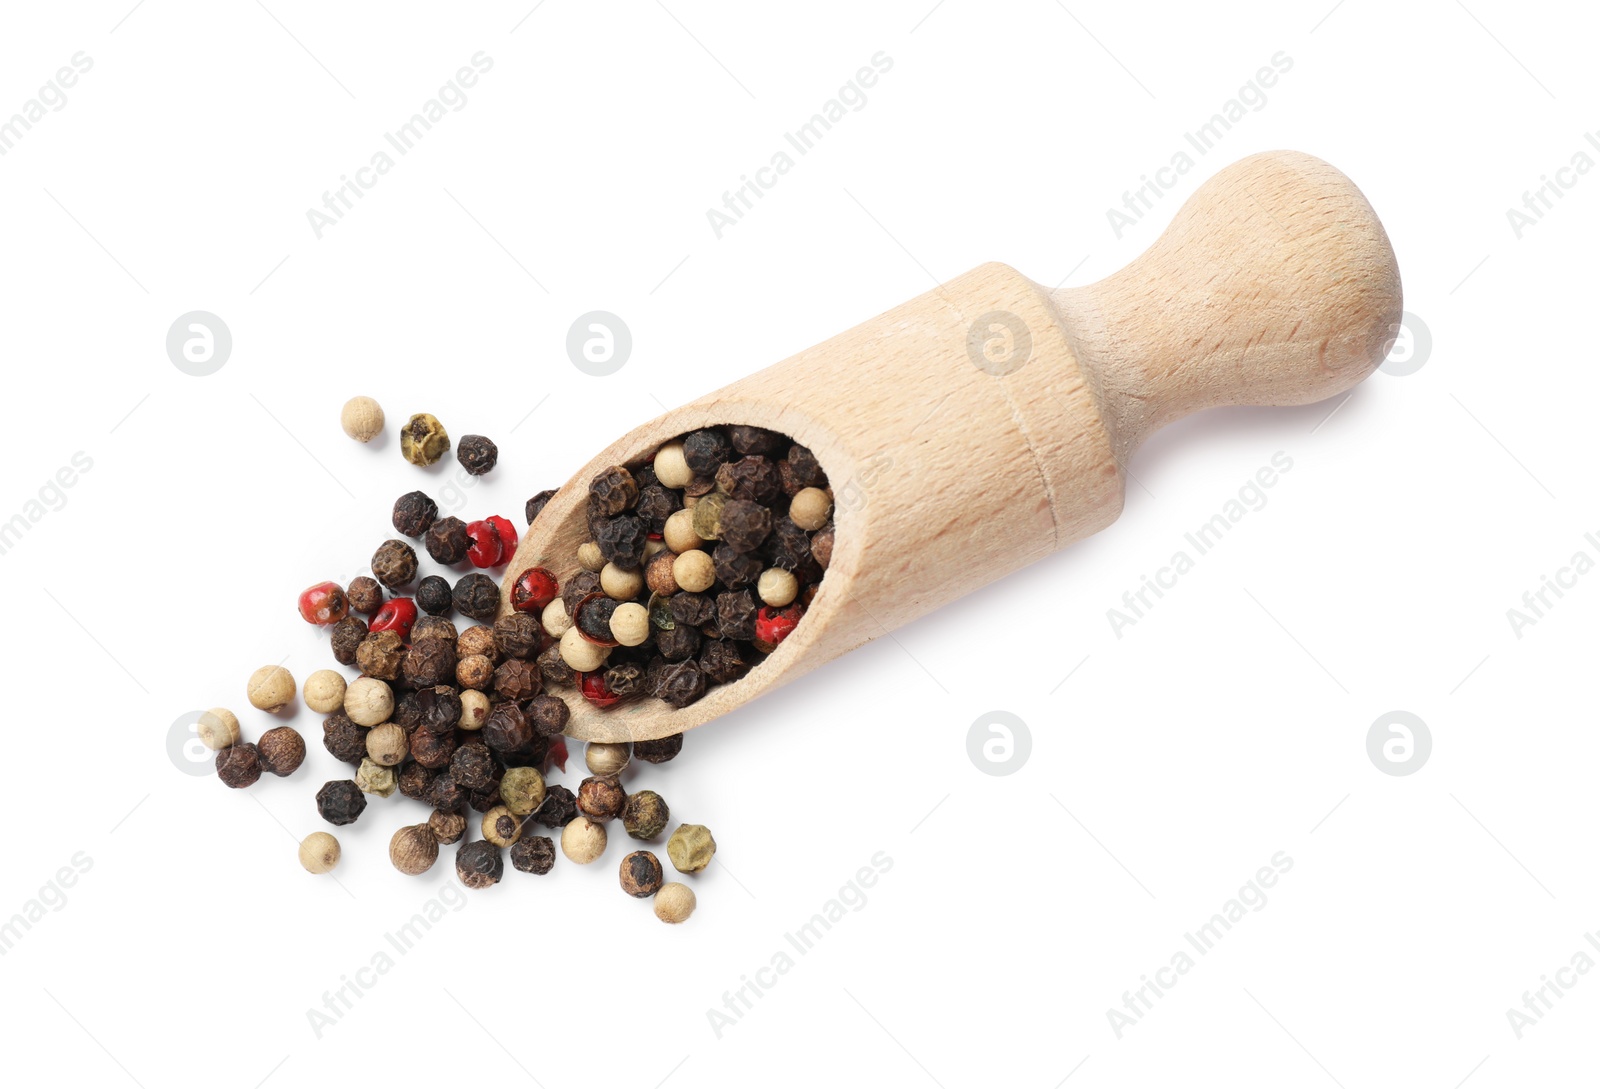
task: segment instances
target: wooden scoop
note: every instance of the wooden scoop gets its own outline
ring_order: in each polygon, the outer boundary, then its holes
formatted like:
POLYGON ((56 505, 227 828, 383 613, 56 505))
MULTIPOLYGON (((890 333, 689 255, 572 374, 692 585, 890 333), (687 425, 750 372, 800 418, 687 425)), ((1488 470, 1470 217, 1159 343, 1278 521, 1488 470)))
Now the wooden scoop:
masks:
POLYGON ((1123 508, 1126 458, 1153 431, 1193 411, 1219 405, 1301 405, 1347 391, 1383 361, 1399 329, 1402 285, 1385 230, 1362 193, 1339 171, 1308 154, 1280 151, 1252 156, 1225 169, 1196 191, 1148 251, 1119 272, 1091 286, 1051 291, 999 263, 986 264, 802 353, 639 426, 599 453, 548 502, 507 567, 502 613, 517 574, 537 564, 564 581, 577 572, 576 551, 586 539, 586 485, 605 466, 647 462, 661 443, 711 425, 752 424, 785 434, 814 451, 834 490, 836 541, 819 593, 796 630, 746 676, 679 710, 653 697, 601 711, 576 698, 567 733, 583 740, 621 741, 658 738, 702 725, 865 643, 1110 524, 1123 508))

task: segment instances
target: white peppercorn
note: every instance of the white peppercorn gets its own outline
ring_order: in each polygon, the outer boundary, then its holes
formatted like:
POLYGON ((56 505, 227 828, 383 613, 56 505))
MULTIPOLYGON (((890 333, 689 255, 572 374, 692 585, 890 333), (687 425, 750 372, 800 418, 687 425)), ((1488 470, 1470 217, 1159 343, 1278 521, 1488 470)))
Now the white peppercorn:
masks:
POLYGON ((694 530, 694 515, 692 509, 685 508, 674 513, 667 518, 663 530, 662 541, 668 549, 679 554, 704 548, 705 542, 694 530))
POLYGON ((239 743, 241 736, 240 725, 236 716, 230 711, 224 708, 217 707, 204 712, 197 721, 196 730, 203 745, 211 751, 219 751, 239 743))
POLYGON ((696 550, 686 552, 678 556, 673 564, 673 576, 680 589, 697 593, 710 589, 716 581, 715 565, 711 555, 704 551, 696 550))
POLYGON ((756 588, 758 594, 765 605, 779 607, 788 605, 794 601, 799 591, 799 584, 795 575, 790 571, 776 567, 765 570, 759 577, 756 588))
POLYGON ((807 487, 795 494, 790 504, 789 517, 800 528, 807 531, 815 531, 821 529, 827 522, 832 512, 832 500, 825 490, 814 487, 807 487))
POLYGON ((396 766, 405 758, 409 751, 409 742, 404 729, 393 722, 388 722, 375 726, 369 730, 366 739, 367 754, 375 763, 388 767, 396 766))
POLYGON ((607 833, 603 824, 592 821, 580 814, 564 826, 561 835, 561 847, 564 854, 575 864, 584 865, 594 862, 604 854, 607 844, 607 833))
POLYGON ((674 441, 663 445, 658 451, 653 462, 653 468, 658 481, 668 488, 681 488, 690 483, 695 475, 686 460, 682 443, 674 441))
POLYGON ((287 706, 294 698, 296 687, 294 679, 287 669, 277 665, 259 667, 251 676, 247 686, 247 698, 253 707, 268 712, 276 712, 287 706))
POLYGON ((630 601, 642 592, 644 585, 644 574, 638 570, 628 570, 618 567, 612 563, 606 563, 600 573, 600 588, 608 596, 618 601, 630 601))
POLYGON ((553 638, 560 639, 572 625, 572 621, 566 609, 565 603, 558 597, 549 602, 542 611, 540 617, 541 625, 547 634, 553 638))
POLYGON ((581 673, 591 672, 604 663, 609 655, 609 648, 591 642, 584 637, 575 626, 562 636, 559 643, 561 659, 574 670, 581 673))
POLYGON ((577 550, 576 557, 581 569, 593 573, 599 573, 605 565, 605 560, 597 542, 589 541, 581 544, 577 550))
POLYGON ((304 683, 302 692, 305 704, 311 710, 320 714, 330 714, 342 708, 347 683, 343 675, 333 670, 317 670, 309 675, 304 683))
POLYGON ((462 709, 458 725, 463 730, 479 730, 487 720, 492 709, 492 703, 485 693, 477 690, 469 689, 461 692, 459 696, 462 709))
POLYGON ((383 681, 367 677, 361 677, 347 687, 344 699, 344 713, 358 726, 376 726, 389 718, 394 709, 394 699, 392 689, 383 681))
POLYGON ((340 860, 341 850, 338 840, 328 832, 318 831, 310 834, 301 842, 298 851, 299 862, 310 874, 325 874, 334 869, 340 860))
POLYGON ((366 396, 356 396, 347 401, 342 408, 340 419, 342 429, 349 437, 363 443, 367 443, 384 429, 385 417, 382 408, 374 399, 366 396))
POLYGON ((685 922, 692 914, 696 906, 696 895, 687 885, 676 882, 667 882, 656 892, 653 902, 653 909, 657 918, 668 924, 679 924, 685 922))
POLYGON ((585 764, 594 776, 618 776, 629 764, 631 757, 631 747, 629 743, 589 742, 585 748, 585 764))
POLYGON ((642 645, 650 638, 651 629, 647 607, 631 601, 618 606, 611 616, 609 624, 612 636, 620 645, 630 647, 642 645))

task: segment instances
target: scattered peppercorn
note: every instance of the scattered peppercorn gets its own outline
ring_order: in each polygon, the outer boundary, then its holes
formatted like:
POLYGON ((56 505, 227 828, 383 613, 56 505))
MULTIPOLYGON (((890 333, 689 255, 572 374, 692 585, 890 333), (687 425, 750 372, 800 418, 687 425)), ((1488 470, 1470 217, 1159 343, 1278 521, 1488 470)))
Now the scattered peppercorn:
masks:
POLYGON ((463 844, 456 854, 455 863, 457 877, 464 886, 470 889, 483 889, 498 883, 503 875, 504 864, 499 849, 487 840, 477 840, 463 844))
POLYGON ((626 801, 626 796, 616 776, 590 776, 581 781, 577 796, 578 809, 586 816, 597 821, 609 821, 620 813, 626 801))
POLYGON ((462 467, 471 475, 478 476, 486 474, 495 467, 498 457, 497 444, 482 435, 467 435, 462 437, 457 446, 457 458, 462 467))
POLYGON ((416 620, 410 632, 410 638, 413 643, 426 639, 443 639, 454 645, 460 638, 455 624, 446 617, 440 616, 424 615, 416 620))
POLYGON ((396 831, 390 841, 389 852, 391 862, 401 873, 411 876, 417 876, 429 870, 438 858, 439 843, 428 823, 403 827, 396 831))
POLYGON ((340 861, 341 851, 338 840, 329 833, 318 831, 307 835, 299 846, 298 855, 301 864, 309 873, 321 875, 332 871, 340 861))
POLYGON ((683 733, 677 733, 658 739, 633 742, 633 754, 636 758, 652 764, 660 764, 672 760, 680 753, 683 742, 683 733))
POLYGON ((453 601, 456 611, 472 619, 487 622, 492 621, 498 612, 500 601, 499 589, 492 579, 477 572, 462 577, 453 588, 453 601))
POLYGON ((364 793, 386 798, 394 794, 398 786, 398 776, 394 768, 374 761, 369 757, 363 761, 357 770, 354 780, 357 787, 364 793))
POLYGON ((437 771, 449 766, 457 746, 456 732, 432 733, 419 728, 409 736, 409 754, 413 762, 413 766, 428 770, 437 771))
POLYGON ((382 587, 376 580, 369 576, 362 575, 352 579, 346 590, 346 597, 351 609, 363 613, 373 613, 383 604, 384 598, 382 587))
POLYGON ((675 869, 686 874, 699 873, 709 865, 716 852, 716 845, 708 827, 696 824, 683 824, 676 829, 669 839, 667 847, 668 857, 675 869))
POLYGON ((357 648, 368 632, 368 624, 359 618, 348 616, 333 626, 330 637, 331 649, 336 661, 346 666, 355 664, 357 648))
POLYGON ((531 813, 530 818, 543 826, 555 829, 564 827, 578 815, 575 796, 569 788, 560 784, 554 784, 547 787, 544 801, 531 813))
POLYGON ((445 812, 458 812, 467 805, 469 791, 457 784, 449 771, 441 773, 434 781, 431 793, 430 800, 435 809, 445 812))
POLYGON ((528 500, 525 505, 525 519, 530 528, 539 514, 557 492, 553 489, 539 492, 528 500))
POLYGON ((414 687, 433 686, 453 680, 457 662, 454 638, 430 638, 414 639, 403 661, 403 674, 406 681, 414 687))
POLYGON ((561 733, 571 714, 566 702, 557 697, 541 694, 529 701, 527 707, 527 716, 536 733, 542 736, 551 737, 561 733))
POLYGON ((302 735, 292 727, 279 725, 262 734, 256 745, 261 769, 281 777, 290 775, 299 768, 306 755, 306 747, 302 735))
POLYGON ((539 809, 547 795, 544 778, 536 767, 514 767, 507 769, 500 783, 502 803, 511 814, 524 818, 539 809))
POLYGON ((573 863, 581 865, 592 863, 604 854, 607 844, 607 833, 604 825, 579 814, 563 827, 561 835, 561 847, 563 852, 573 863))
POLYGON ((251 786, 260 778, 263 768, 257 746, 247 742, 240 742, 219 750, 215 758, 215 769, 220 780, 230 788, 245 788, 251 786))
POLYGON ((433 465, 450 447, 450 438, 442 425, 432 414, 420 413, 411 416, 401 432, 401 454, 407 461, 419 466, 433 465))
POLYGON ((356 653, 356 663, 364 675, 386 681, 394 681, 399 679, 406 652, 403 638, 392 629, 369 633, 358 647, 356 653))
POLYGON ((365 731, 356 725, 341 711, 327 718, 323 725, 323 743, 328 752, 337 759, 357 766, 366 755, 365 731))
POLYGON ((459 841, 465 833, 467 822, 466 818, 462 813, 436 810, 429 817, 427 824, 439 844, 453 844, 459 841))
POLYGON ((605 561, 625 570, 634 570, 641 566, 649 531, 643 518, 629 514, 622 514, 602 520, 596 531, 596 542, 605 561))
POLYGON ((629 795, 622 811, 622 818, 625 830, 630 837, 646 841, 656 839, 664 829, 670 817, 669 807, 659 794, 650 790, 642 790, 629 795))
POLYGON ((213 708, 201 715, 196 725, 196 732, 203 745, 211 751, 218 751, 238 743, 241 739, 241 731, 238 719, 232 712, 224 708, 213 708))
POLYGON ((385 419, 381 406, 372 398, 365 396, 356 396, 347 401, 342 408, 340 417, 341 427, 348 436, 362 443, 368 442, 383 430, 385 419))
POLYGON ((668 882, 657 891, 653 904, 653 910, 658 919, 669 924, 679 924, 685 922, 692 914, 696 906, 696 896, 692 889, 682 883, 668 882))
POLYGON ((453 756, 449 773, 457 785, 470 792, 484 789, 495 781, 495 762, 489 747, 483 741, 473 740, 461 745, 453 756))
POLYGON ((415 594, 416 604, 425 612, 434 616, 448 615, 452 608, 452 598, 450 582, 441 576, 431 575, 422 579, 415 594))
POLYGON ((281 666, 263 666, 252 674, 247 685, 247 698, 253 707, 268 712, 277 712, 287 706, 294 698, 296 687, 293 676, 281 666))
POLYGON ((396 633, 403 641, 411 637, 418 618, 417 609, 413 599, 405 597, 396 597, 381 606, 368 624, 369 632, 387 631, 396 633))
POLYGON ((546 836, 529 836, 525 835, 510 847, 509 856, 513 867, 519 871, 539 875, 547 874, 553 867, 555 851, 552 839, 546 836))
POLYGON ((653 853, 642 850, 633 852, 623 858, 619 871, 620 884, 624 892, 631 896, 641 898, 652 896, 663 886, 663 872, 659 861, 653 853))
POLYGON ((360 816, 366 806, 366 798, 358 785, 352 779, 328 781, 316 794, 316 804, 320 816, 333 825, 340 826, 351 824, 360 816))
POLYGON ((431 796, 433 783, 439 773, 436 769, 428 768, 414 760, 404 765, 397 778, 398 791, 404 796, 419 801, 428 802, 431 796))
POLYGON ((455 516, 447 516, 434 522, 424 535, 424 545, 431 558, 436 562, 447 566, 454 565, 465 559, 471 543, 465 523, 455 516))
POLYGON ((337 583, 326 581, 308 588, 301 593, 298 599, 299 614, 306 622, 316 625, 331 625, 343 619, 348 614, 349 604, 345 592, 337 583))
POLYGON ((422 491, 413 491, 400 496, 394 504, 391 517, 392 524, 396 532, 413 539, 421 537, 432 526, 438 515, 438 504, 422 491))
POLYGON ((536 656, 542 646, 543 632, 538 620, 524 612, 515 612, 494 621, 492 629, 495 646, 501 656, 508 659, 530 659, 536 656))
POLYGON ((302 688, 302 697, 309 709, 320 714, 327 714, 339 710, 342 706, 347 683, 343 675, 335 671, 326 669, 315 671, 306 678, 302 688))

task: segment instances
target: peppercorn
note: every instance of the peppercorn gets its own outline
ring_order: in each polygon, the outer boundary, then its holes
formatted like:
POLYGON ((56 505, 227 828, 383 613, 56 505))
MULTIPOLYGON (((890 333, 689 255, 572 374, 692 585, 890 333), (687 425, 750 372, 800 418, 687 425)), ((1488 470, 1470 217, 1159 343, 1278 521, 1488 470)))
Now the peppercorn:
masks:
POLYGON ((713 476, 705 475, 696 475, 682 489, 685 499, 685 507, 694 507, 693 500, 697 500, 716 490, 715 480, 713 476))
POLYGON ((213 708, 201 715, 196 725, 196 732, 203 745, 211 751, 218 751, 238 743, 241 739, 241 730, 237 717, 230 711, 224 708, 213 708))
POLYGON ((456 583, 453 590, 453 602, 456 610, 466 616, 479 621, 492 621, 498 612, 500 601, 500 592, 493 580, 479 573, 472 573, 465 576, 456 583))
POLYGON ((457 745, 456 733, 452 730, 442 733, 432 733, 419 728, 409 737, 409 753, 416 766, 430 770, 438 770, 449 766, 457 745))
POLYGON ((724 592, 717 596, 717 625, 724 638, 747 640, 754 638, 757 607, 753 598, 746 590, 724 592))
POLYGON ((525 702, 542 690, 542 676, 534 663, 518 659, 512 659, 503 663, 493 672, 493 691, 505 701, 525 702))
POLYGON ((452 757, 449 774, 457 785, 469 792, 485 789, 494 782, 495 762, 488 746, 483 741, 473 740, 461 745, 452 757))
POLYGON ((444 771, 434 780, 429 800, 435 809, 445 812, 457 812, 466 806, 469 792, 457 784, 450 772, 444 771))
POLYGON ((497 782, 492 782, 489 786, 481 790, 470 792, 468 796, 469 807, 476 812, 485 813, 502 802, 497 782))
POLYGON ((439 774, 437 770, 423 765, 414 760, 404 765, 397 778, 398 791, 404 796, 416 800, 425 802, 430 800, 433 783, 439 774))
POLYGON ((394 681, 400 678, 407 649, 401 636, 392 629, 369 633, 357 648, 356 663, 364 675, 384 681, 394 681))
POLYGON ((623 662, 607 668, 602 675, 605 687, 620 700, 632 699, 644 695, 648 690, 646 670, 642 664, 635 662, 623 662))
POLYGON ((626 647, 639 646, 648 640, 651 628, 647 609, 635 601, 615 605, 608 622, 609 632, 609 640, 626 647))
MULTIPOLYGON (((483 740, 493 752, 504 753, 513 751, 531 742, 534 735, 533 727, 528 723, 524 713, 514 701, 496 704, 480 732, 483 740)), ((507 663, 507 667, 514 664, 529 668, 526 663, 507 663)))
POLYGON ((314 712, 321 714, 333 713, 341 708, 347 683, 342 675, 332 670, 318 670, 308 676, 302 687, 302 696, 307 707, 314 712))
POLYGON ((755 426, 743 425, 733 425, 727 429, 734 450, 743 455, 752 455, 777 456, 790 446, 790 440, 776 432, 755 426))
POLYGON ((557 597, 548 603, 540 613, 540 622, 542 630, 552 638, 559 639, 573 625, 564 603, 557 597))
POLYGON ((263 772, 263 765, 256 745, 246 742, 240 742, 217 751, 215 759, 215 769, 219 778, 229 788, 245 788, 254 784, 263 772))
POLYGON ((715 601, 711 596, 696 592, 685 592, 674 596, 669 604, 669 615, 672 623, 700 628, 715 621, 715 601))
POLYGON ((570 617, 578 602, 591 593, 601 589, 599 570, 591 572, 586 570, 578 573, 568 579, 561 590, 561 599, 570 617))
POLYGON ((504 544, 496 528, 487 520, 478 520, 467 524, 466 530, 470 543, 467 556, 474 567, 487 568, 500 564, 506 556, 504 544))
MULTIPOLYGON (((605 595, 618 602, 633 600, 645 589, 644 573, 636 569, 625 569, 608 562, 602 569, 598 577, 598 587, 605 595)), ((564 600, 570 614, 575 617, 577 605, 589 595, 583 595, 576 603, 564 600)))
POLYGON ((806 532, 797 526, 791 518, 784 516, 774 520, 773 529, 761 553, 769 560, 770 565, 797 572, 811 562, 810 540, 806 532))
POLYGON ((263 666, 252 673, 247 685, 247 698, 253 707, 268 712, 276 712, 283 709, 293 700, 296 689, 295 681, 289 671, 280 666, 263 666))
POLYGON ((456 564, 466 557, 471 542, 467 534, 466 525, 462 520, 454 516, 447 516, 436 521, 425 533, 424 544, 431 558, 438 563, 448 566, 456 564))
POLYGON ((539 875, 547 874, 553 867, 555 854, 553 841, 548 836, 529 836, 525 835, 510 847, 509 856, 513 867, 519 871, 539 875))
POLYGON ((366 746, 368 755, 375 763, 387 767, 398 765, 408 755, 409 749, 408 738, 403 728, 391 722, 375 726, 368 731, 366 738, 366 746))
POLYGON ((384 601, 383 589, 377 581, 369 576, 364 575, 353 578, 346 589, 346 598, 351 610, 371 614, 381 607, 384 601))
POLYGON ((298 855, 300 863, 307 872, 320 875, 332 871, 338 864, 341 854, 339 842, 330 833, 317 831, 306 836, 299 846, 298 855))
POLYGON ((551 695, 538 695, 527 703, 527 716, 536 733, 542 736, 551 737, 561 733, 568 721, 570 712, 565 701, 551 695))
POLYGON ((541 673, 547 687, 568 686, 576 683, 576 672, 567 663, 562 653, 562 641, 557 641, 541 653, 537 660, 541 673))
POLYGON ((646 521, 649 532, 653 534, 663 534, 668 518, 683 508, 682 500, 676 492, 659 484, 653 484, 646 487, 641 487, 635 506, 635 513, 646 521))
POLYGON ((406 681, 417 688, 441 684, 453 679, 456 665, 455 639, 430 637, 414 640, 404 659, 403 674, 406 681))
MULTIPOLYGON (((416 619, 410 630, 410 642, 414 644, 420 641, 431 639, 444 640, 454 647, 459 639, 458 631, 454 623, 444 616, 425 615, 416 619)), ((396 599, 392 604, 409 599, 396 599)))
POLYGON ((629 795, 622 812, 622 818, 625 830, 630 837, 645 841, 652 840, 659 836, 670 818, 670 809, 658 793, 648 790, 642 790, 629 795))
POLYGON ((602 515, 608 517, 618 515, 634 506, 639 494, 638 485, 630 471, 623 466, 615 465, 602 470, 591 479, 588 492, 591 507, 602 515))
POLYGON ((739 553, 753 552, 762 544, 770 532, 772 524, 772 512, 766 507, 752 501, 734 498, 724 504, 720 518, 721 539, 726 546, 739 553))
POLYGON ((764 568, 761 558, 755 553, 740 553, 726 543, 720 543, 712 553, 714 578, 730 590, 743 589, 755 583, 764 568))
POLYGON ((423 491, 413 491, 403 495, 396 500, 392 512, 391 519, 394 529, 405 537, 420 538, 432 526, 438 515, 438 504, 423 491))
POLYGON ((520 817, 529 815, 541 806, 546 796, 546 786, 544 778, 536 767, 514 767, 507 769, 500 783, 502 803, 509 812, 520 817))
POLYGON ((574 670, 580 673, 590 672, 601 667, 610 652, 608 647, 586 640, 578 628, 574 627, 565 634, 558 643, 562 659, 574 670))
POLYGON ((306 747, 302 735, 292 727, 279 725, 262 734, 256 745, 261 769, 281 777, 291 775, 302 763, 306 754, 306 747))
POLYGON ((695 534, 705 541, 720 540, 721 529, 720 524, 721 511, 729 498, 718 490, 702 498, 692 507, 692 524, 695 534))
POLYGON ((812 536, 810 544, 813 560, 824 571, 828 568, 834 546, 835 536, 835 526, 830 522, 812 536))
POLYGON ((590 776, 581 781, 577 796, 577 804, 580 811, 591 819, 599 821, 608 821, 619 815, 627 797, 615 775, 609 776, 590 776))
POLYGON ((389 846, 389 857, 396 869, 409 876, 417 876, 429 870, 436 861, 439 853, 439 843, 428 823, 402 827, 393 834, 389 846))
POLYGON ((394 768, 379 763, 369 755, 355 771, 355 784, 367 795, 377 795, 381 798, 386 798, 394 793, 400 782, 394 768))
POLYGON ((458 725, 460 729, 470 731, 481 729, 492 709, 492 702, 483 692, 475 690, 466 690, 458 694, 462 709, 458 725))
POLYGON ((758 610, 754 643, 756 649, 770 654, 785 638, 792 633, 803 617, 804 611, 800 605, 793 604, 783 607, 764 606, 758 610))
POLYGON ((661 888, 663 881, 662 868, 654 853, 642 850, 633 852, 624 857, 619 869, 620 884, 624 892, 633 897, 642 898, 652 896, 661 888))
POLYGON ((663 658, 670 662, 680 662, 693 657, 700 650, 701 636, 697 629, 683 625, 678 625, 673 628, 656 632, 656 647, 663 658))
POLYGON ((717 429, 704 429, 688 433, 682 440, 684 461, 694 473, 705 475, 714 474, 719 466, 733 456, 734 448, 726 434, 717 429))
POLYGON ((806 487, 794 495, 789 507, 789 517, 799 528, 809 531, 819 530, 826 524, 832 512, 832 500, 826 491, 816 487, 806 487))
POLYGON ((682 824, 672 833, 667 846, 668 857, 675 869, 682 873, 689 874, 701 872, 709 865, 716 852, 716 845, 708 827, 696 824, 682 824))
POLYGON ((393 591, 408 585, 417 576, 417 557, 413 548, 402 541, 391 539, 379 546, 371 560, 371 568, 375 577, 385 586, 393 591))
POLYGON ((579 545, 576 554, 577 561, 582 571, 596 574, 604 567, 605 562, 598 545, 592 539, 579 545))
POLYGON ((587 639, 604 647, 613 646, 616 641, 612 638, 610 622, 618 605, 617 601, 603 594, 593 594, 580 603, 574 613, 575 626, 579 633, 587 639))
POLYGON ((455 867, 458 880, 468 889, 480 889, 489 887, 499 882, 503 874, 504 865, 499 849, 485 839, 466 843, 458 850, 455 860, 455 867))
POLYGON ((620 514, 606 519, 597 526, 596 542, 605 561, 625 570, 637 569, 641 565, 648 536, 648 529, 644 519, 632 514, 620 514))
POLYGON ((686 885, 675 882, 669 882, 662 885, 655 895, 652 907, 657 918, 668 924, 682 924, 692 915, 697 903, 695 893, 686 885))
POLYGON ((607 833, 604 825, 579 814, 564 826, 561 835, 561 847, 564 854, 575 864, 582 865, 592 863, 604 854, 607 844, 607 833))
POLYGON ((680 753, 683 742, 683 734, 679 732, 662 738, 635 742, 633 746, 633 753, 636 758, 652 764, 661 764, 673 759, 680 753))
POLYGON ((412 415, 401 431, 401 454, 408 462, 420 466, 432 465, 450 449, 450 438, 442 425, 433 415, 426 413, 412 415))
POLYGON ((599 709, 607 709, 621 702, 621 697, 611 691, 605 681, 604 672, 597 671, 583 674, 580 680, 579 688, 581 696, 589 703, 599 709))
POLYGON ((495 467, 498 457, 498 449, 494 442, 481 435, 464 435, 457 445, 457 458, 462 467, 471 475, 478 476, 486 474, 495 467))
POLYGON ((495 668, 493 663, 488 657, 481 655, 472 655, 458 659, 456 670, 456 682, 464 688, 480 690, 485 689, 493 682, 495 668))
POLYGON ((693 477, 693 471, 687 464, 683 443, 675 441, 665 444, 659 448, 652 462, 652 469, 660 483, 670 488, 681 488, 693 477))
POLYGON ((662 550, 645 564, 645 582, 651 592, 656 595, 667 596, 677 593, 680 587, 674 576, 674 564, 678 557, 669 550, 662 550))
POLYGON ((710 682, 717 684, 731 683, 741 678, 751 665, 745 658, 738 643, 723 639, 711 639, 704 642, 698 661, 700 668, 710 682))
POLYGON ((342 711, 327 718, 323 724, 323 743, 328 752, 337 759, 357 766, 365 756, 365 731, 353 723, 342 711))
POLYGON ((350 437, 362 443, 367 443, 383 430, 385 419, 381 406, 372 398, 365 396, 356 396, 347 401, 341 409, 340 420, 342 430, 350 437))
POLYGON ((348 616, 333 626, 330 637, 330 646, 336 661, 346 666, 355 664, 357 647, 368 633, 368 625, 359 618, 348 616))
POLYGON ((481 830, 484 838, 498 847, 509 847, 517 841, 522 831, 522 821, 502 804, 492 808, 485 813, 481 823, 481 830))
POLYGON ((531 528, 538 515, 557 492, 553 489, 539 492, 528 500, 525 505, 525 520, 531 528))
POLYGON ((826 479, 816 458, 808 448, 794 444, 779 464, 781 488, 785 495, 793 496, 804 488, 825 485, 826 479))
POLYGON ((492 631, 495 646, 500 656, 510 659, 530 659, 536 656, 542 645, 542 630, 537 619, 523 612, 514 612, 494 621, 492 631))
POLYGON ((323 819, 336 826, 350 825, 360 816, 366 806, 366 799, 360 787, 352 779, 328 781, 316 794, 316 804, 319 814, 323 819))
POLYGON ((629 743, 588 742, 585 747, 585 764, 594 776, 618 776, 628 766, 631 750, 629 743))
POLYGON ((298 610, 303 620, 315 625, 330 625, 343 619, 349 611, 349 603, 344 591, 337 583, 326 581, 307 588, 298 596, 298 610))
POLYGON ((771 568, 762 572, 756 584, 757 594, 763 603, 770 606, 784 606, 793 602, 799 593, 799 583, 792 572, 779 568, 771 568))
POLYGON ((426 823, 439 844, 455 844, 464 836, 467 824, 466 817, 458 812, 448 812, 435 809, 426 823))
POLYGON ((746 500, 762 504, 771 504, 781 496, 781 479, 776 463, 764 456, 754 455, 735 461, 724 463, 716 472, 715 480, 718 491, 726 494, 731 499, 746 500))
POLYGON ((392 690, 384 681, 362 676, 347 687, 344 705, 345 714, 358 726, 375 726, 387 720, 395 708, 392 690))
POLYGON ((437 575, 431 575, 422 579, 415 594, 415 602, 425 612, 434 616, 443 616, 448 614, 452 607, 451 586, 447 579, 437 575))

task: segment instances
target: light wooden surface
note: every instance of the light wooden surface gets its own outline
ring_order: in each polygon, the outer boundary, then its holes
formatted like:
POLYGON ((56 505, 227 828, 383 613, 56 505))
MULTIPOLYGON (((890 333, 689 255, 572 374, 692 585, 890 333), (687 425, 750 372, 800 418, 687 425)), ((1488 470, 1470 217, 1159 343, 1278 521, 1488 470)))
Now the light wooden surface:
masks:
POLYGON ((739 423, 771 428, 814 450, 836 493, 836 540, 832 561, 814 603, 793 634, 749 674, 679 711, 654 698, 600 711, 575 698, 568 733, 579 739, 617 741, 660 737, 695 727, 789 682, 814 667, 1108 525, 1122 510, 1126 458, 1144 437, 1188 412, 1225 404, 1298 405, 1332 396, 1354 386, 1383 360, 1400 321, 1401 291, 1396 261, 1380 222, 1358 189, 1330 165, 1298 152, 1270 152, 1231 165, 1198 189, 1145 255, 1093 286, 1051 292, 1000 263, 984 265, 825 342, 636 428, 603 450, 553 497, 507 567, 502 613, 516 575, 533 564, 548 567, 563 581, 577 571, 575 550, 586 538, 586 482, 608 464, 639 464, 665 441, 700 427, 739 423))

